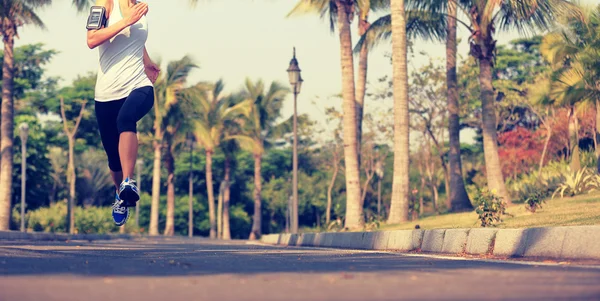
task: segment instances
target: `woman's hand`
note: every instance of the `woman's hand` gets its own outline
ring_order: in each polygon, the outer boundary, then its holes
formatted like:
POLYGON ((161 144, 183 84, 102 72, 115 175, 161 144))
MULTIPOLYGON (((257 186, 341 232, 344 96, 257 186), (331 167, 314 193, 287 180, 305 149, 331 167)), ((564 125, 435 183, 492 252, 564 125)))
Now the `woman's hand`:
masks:
POLYGON ((148 77, 153 84, 155 83, 157 79, 160 72, 160 70, 159 66, 152 62, 150 62, 145 64, 145 71, 148 77))
POLYGON ((124 13, 124 19, 128 27, 138 22, 141 18, 143 16, 148 12, 148 4, 143 2, 141 2, 136 4, 127 11, 129 12, 124 13))

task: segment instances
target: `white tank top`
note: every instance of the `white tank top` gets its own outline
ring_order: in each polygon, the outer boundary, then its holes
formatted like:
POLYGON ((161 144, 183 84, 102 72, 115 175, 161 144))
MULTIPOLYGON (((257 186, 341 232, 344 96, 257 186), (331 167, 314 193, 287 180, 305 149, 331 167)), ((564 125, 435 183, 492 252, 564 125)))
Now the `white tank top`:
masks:
MULTIPOLYGON (((119 33, 99 46, 99 65, 95 90, 95 100, 102 102, 112 101, 125 98, 135 89, 146 86, 152 86, 152 83, 146 75, 143 60, 143 52, 148 34, 148 29, 146 17, 144 15, 138 22, 124 29, 119 33)), ((108 26, 114 24, 123 18, 120 8, 119 0, 113 0, 113 7, 108 20, 108 26)))

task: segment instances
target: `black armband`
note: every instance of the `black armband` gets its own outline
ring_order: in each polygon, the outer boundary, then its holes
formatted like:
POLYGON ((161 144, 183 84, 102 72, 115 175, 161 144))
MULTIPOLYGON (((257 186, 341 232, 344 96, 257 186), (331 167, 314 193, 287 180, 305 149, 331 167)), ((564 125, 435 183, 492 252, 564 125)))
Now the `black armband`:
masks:
POLYGON ((103 6, 92 6, 90 10, 90 13, 87 20, 86 28, 89 30, 96 30, 100 29, 105 26, 106 26, 107 21, 106 14, 106 8, 103 6))

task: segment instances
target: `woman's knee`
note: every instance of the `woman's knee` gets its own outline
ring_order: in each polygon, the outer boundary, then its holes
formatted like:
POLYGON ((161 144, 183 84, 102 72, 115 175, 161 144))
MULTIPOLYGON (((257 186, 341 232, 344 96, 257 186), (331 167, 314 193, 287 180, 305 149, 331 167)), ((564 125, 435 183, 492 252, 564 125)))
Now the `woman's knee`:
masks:
POLYGON ((117 119, 117 126, 119 134, 119 135, 124 132, 131 132, 136 133, 137 131, 136 121, 133 115, 131 114, 122 114, 125 112, 121 113, 120 113, 117 119))

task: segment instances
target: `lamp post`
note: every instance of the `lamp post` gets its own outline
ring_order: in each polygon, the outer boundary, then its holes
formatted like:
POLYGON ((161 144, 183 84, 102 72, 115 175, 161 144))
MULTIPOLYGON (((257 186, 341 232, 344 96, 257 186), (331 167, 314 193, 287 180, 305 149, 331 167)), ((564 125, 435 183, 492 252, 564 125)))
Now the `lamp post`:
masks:
POLYGON ((188 132, 187 137, 187 142, 189 149, 189 196, 188 205, 189 209, 188 218, 188 236, 193 238, 193 177, 192 170, 193 172, 192 157, 194 145, 193 137, 192 133, 188 132))
MULTIPOLYGON (((136 163, 137 171, 137 179, 138 191, 141 191, 141 173, 142 175, 141 169, 143 165, 143 159, 141 158, 139 158, 136 163)), ((137 206, 135 206, 135 224, 138 229, 139 227, 139 205, 137 206)))
POLYGON ((294 100, 293 129, 293 201, 291 213, 292 213, 291 224, 291 233, 295 235, 298 231, 298 166, 297 145, 298 141, 297 132, 297 96, 300 92, 303 80, 301 76, 301 70, 299 67, 296 57, 296 51, 294 46, 293 53, 293 57, 287 70, 290 83, 293 89, 294 100))
POLYGON ((29 128, 27 123, 21 123, 19 127, 20 131, 21 145, 21 156, 22 154, 21 163, 21 216, 20 231, 25 233, 25 214, 26 194, 25 196, 26 190, 26 162, 27 144, 28 132, 29 128))

